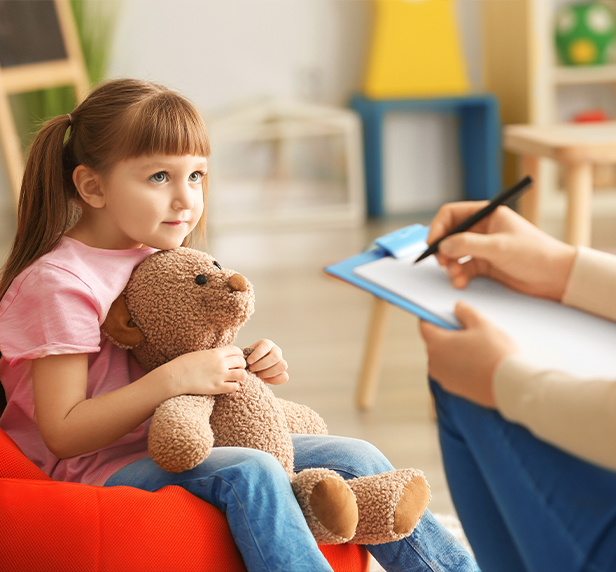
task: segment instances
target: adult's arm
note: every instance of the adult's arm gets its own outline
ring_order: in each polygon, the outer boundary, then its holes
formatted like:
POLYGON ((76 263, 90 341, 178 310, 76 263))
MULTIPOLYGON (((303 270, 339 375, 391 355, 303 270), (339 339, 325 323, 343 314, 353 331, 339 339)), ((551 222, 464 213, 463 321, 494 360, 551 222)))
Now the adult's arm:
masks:
MULTIPOLYGON (((503 416, 509 420, 523 425, 538 437, 572 454, 602 466, 616 470, 616 371, 613 379, 580 379, 560 372, 543 370, 528 363, 518 356, 510 355, 503 362, 494 375, 494 391, 497 407, 503 416)), ((616 322, 616 256, 580 247, 578 252, 562 299, 563 303, 598 315, 616 322)))

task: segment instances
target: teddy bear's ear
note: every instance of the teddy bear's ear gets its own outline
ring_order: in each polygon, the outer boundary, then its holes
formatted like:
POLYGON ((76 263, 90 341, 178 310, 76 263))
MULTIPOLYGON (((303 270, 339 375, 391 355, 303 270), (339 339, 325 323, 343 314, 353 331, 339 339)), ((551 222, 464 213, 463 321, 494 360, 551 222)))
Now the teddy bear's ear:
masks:
POLYGON ((142 332, 133 321, 126 304, 126 297, 122 293, 112 304, 103 325, 103 327, 108 336, 119 345, 126 348, 130 348, 134 347, 146 339, 142 332))

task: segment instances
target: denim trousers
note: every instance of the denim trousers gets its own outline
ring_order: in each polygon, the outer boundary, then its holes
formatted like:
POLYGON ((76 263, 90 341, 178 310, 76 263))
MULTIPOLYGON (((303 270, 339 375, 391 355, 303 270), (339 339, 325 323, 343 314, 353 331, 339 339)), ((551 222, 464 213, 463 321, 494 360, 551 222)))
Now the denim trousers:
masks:
MULTIPOLYGON (((127 485, 152 492, 168 485, 178 485, 225 512, 229 527, 249 572, 332 572, 331 567, 317 546, 292 491, 289 478, 278 461, 269 454, 248 448, 215 447, 207 459, 192 470, 177 474, 161 470, 149 457, 137 461, 118 471, 107 480, 105 486, 127 485)), ((366 547, 388 572, 478 572, 477 563, 451 534, 427 510, 411 535, 399 541, 366 547)), ((394 468, 381 452, 363 440, 342 437, 315 435, 294 435, 295 471, 316 467, 330 468, 346 479, 377 474, 394 468)))
MULTIPOLYGON (((527 429, 506 420, 496 411, 484 408, 446 392, 432 380, 430 384, 435 400, 441 446, 446 474, 453 501, 468 539, 483 572, 616 572, 616 472, 599 467, 567 453, 533 436, 527 429)), ((605 437, 614 440, 614 435, 605 437)))

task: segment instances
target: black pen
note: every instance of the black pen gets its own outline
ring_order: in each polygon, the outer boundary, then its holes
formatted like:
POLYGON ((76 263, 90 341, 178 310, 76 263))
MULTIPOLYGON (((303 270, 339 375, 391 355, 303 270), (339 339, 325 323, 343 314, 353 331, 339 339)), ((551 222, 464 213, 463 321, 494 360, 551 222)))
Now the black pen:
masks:
POLYGON ((511 188, 503 191, 492 199, 490 203, 485 207, 481 209, 459 224, 450 232, 433 243, 416 259, 414 263, 418 262, 437 252, 439 245, 443 240, 451 235, 467 231, 478 222, 489 215, 499 206, 503 204, 510 199, 520 194, 532 184, 532 178, 527 176, 511 188))

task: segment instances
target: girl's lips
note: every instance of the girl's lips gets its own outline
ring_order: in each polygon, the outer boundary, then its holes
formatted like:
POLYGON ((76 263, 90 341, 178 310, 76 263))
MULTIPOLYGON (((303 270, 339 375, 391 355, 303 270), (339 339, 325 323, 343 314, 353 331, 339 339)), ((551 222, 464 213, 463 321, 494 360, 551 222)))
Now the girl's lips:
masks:
POLYGON ((164 224, 167 224, 173 226, 177 226, 188 223, 186 222, 188 221, 165 221, 164 224))

